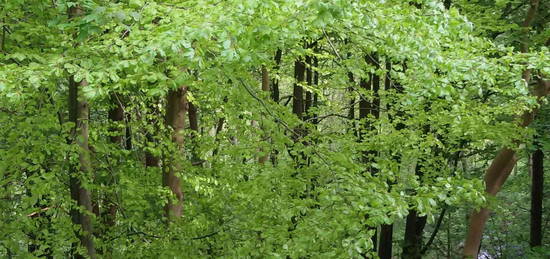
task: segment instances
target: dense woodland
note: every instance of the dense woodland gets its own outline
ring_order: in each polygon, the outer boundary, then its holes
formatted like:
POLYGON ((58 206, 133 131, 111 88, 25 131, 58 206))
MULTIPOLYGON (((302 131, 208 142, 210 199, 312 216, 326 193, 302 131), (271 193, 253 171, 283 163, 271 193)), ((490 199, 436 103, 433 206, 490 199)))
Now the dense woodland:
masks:
POLYGON ((0 258, 471 258, 550 258, 550 176, 543 164, 550 154, 550 106, 545 98, 550 93, 550 0, 157 0, 0 0, 0 258))

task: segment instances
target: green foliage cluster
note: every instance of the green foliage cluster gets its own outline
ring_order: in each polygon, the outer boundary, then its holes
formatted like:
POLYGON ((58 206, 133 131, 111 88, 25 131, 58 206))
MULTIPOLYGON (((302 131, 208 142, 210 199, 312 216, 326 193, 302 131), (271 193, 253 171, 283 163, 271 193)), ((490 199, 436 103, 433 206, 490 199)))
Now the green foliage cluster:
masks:
MULTIPOLYGON (((70 1, 10 0, 0 3, 0 217, 0 257, 67 256, 78 239, 79 226, 72 224, 69 211, 78 206, 70 197, 69 176, 77 174, 101 211, 108 209, 102 201, 109 200, 118 206, 116 225, 102 226, 100 216, 94 216, 96 249, 109 258, 197 258, 202 257, 353 258, 374 253, 373 234, 378 226, 394 223, 398 226, 412 209, 427 217, 431 228, 442 208, 450 208, 457 215, 490 202, 484 195, 482 174, 495 150, 503 146, 517 148, 516 143, 529 141, 535 129, 518 127, 518 116, 538 106, 521 74, 528 68, 541 78, 550 76, 550 52, 543 45, 548 38, 548 21, 539 18, 532 32, 532 49, 521 54, 517 40, 526 7, 514 8, 525 1, 456 1, 448 11, 440 1, 362 0, 172 0, 70 1), (262 65, 280 82, 281 97, 292 96, 294 62, 309 55, 318 59, 319 84, 302 86, 320 99, 309 115, 320 118, 319 124, 298 118, 284 100, 277 102, 260 89, 262 65), (78 146, 72 143, 74 123, 69 122, 67 100, 70 76, 76 81, 87 80, 82 98, 88 100, 92 175, 78 174, 78 146), (199 132, 186 128, 184 152, 180 153, 170 138, 171 129, 164 122, 166 93, 183 85, 189 87, 188 100, 198 108, 199 132), (358 87, 359 78, 372 79, 373 75, 391 78, 392 89, 380 89, 380 118, 370 116, 359 123, 346 118, 350 99, 375 99, 373 92, 358 87), (173 195, 162 183, 161 176, 167 157, 184 165, 178 173, 184 194, 184 217, 166 226, 162 208, 173 195), (124 108, 124 121, 109 121, 108 111, 119 104, 124 108), (133 142, 129 149, 111 141, 109 137, 125 131, 124 140, 133 142), (161 158, 161 167, 145 167, 146 153, 161 158), (70 20, 67 9, 79 5, 85 15, 70 20), (379 66, 365 62, 364 55, 378 54, 379 66), (297 128, 309 132, 302 141, 294 141, 297 128), (276 156, 275 162, 257 163, 262 155, 276 156), (278 49, 284 53, 279 65, 273 57, 278 49), (368 163, 364 160, 365 151, 371 155, 368 163), (414 174, 417 167, 422 167, 422 175, 414 174), (316 41, 316 49, 306 46, 316 41)), ((528 176, 522 166, 511 179, 515 184, 505 191, 505 201, 519 205, 528 200, 528 176)), ((504 223, 490 223, 491 241, 513 243, 521 237, 493 235, 504 223)), ((456 251, 465 222, 445 226, 454 236, 452 251, 456 251)), ((496 214, 508 215, 516 213, 500 202, 496 214)), ((396 230, 396 241, 403 234, 396 230)))

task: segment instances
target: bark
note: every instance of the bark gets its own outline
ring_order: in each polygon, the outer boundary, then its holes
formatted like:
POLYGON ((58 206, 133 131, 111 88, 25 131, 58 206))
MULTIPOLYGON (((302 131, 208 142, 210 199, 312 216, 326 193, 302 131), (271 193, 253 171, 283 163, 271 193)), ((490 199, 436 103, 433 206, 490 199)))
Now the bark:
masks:
POLYGON ((178 151, 176 156, 170 157, 167 162, 167 166, 163 173, 163 185, 169 188, 174 196, 174 197, 168 199, 168 202, 165 207, 165 215, 169 222, 182 216, 183 206, 183 193, 181 187, 181 181, 177 174, 182 171, 181 163, 178 160, 183 150, 184 138, 183 131, 185 127, 185 118, 188 110, 187 91, 187 87, 183 86, 170 91, 167 96, 167 100, 165 122, 166 126, 172 129, 172 141, 175 145, 178 151))
MULTIPOLYGON (((382 259, 391 259, 392 255, 393 241, 393 224, 384 224, 381 226, 380 237, 380 242, 378 252, 379 257, 382 259)), ((391 79, 390 75, 391 67, 391 63, 387 61, 386 66, 386 73, 384 83, 384 87, 387 92, 391 89, 391 79)), ((392 183, 390 181, 388 184, 391 188, 392 183)), ((390 107, 388 103, 388 111, 390 107)), ((398 156, 397 160, 399 161, 400 159, 398 156)))
MULTIPOLYGON (((371 73, 370 75, 372 79, 372 85, 373 99, 372 106, 370 112, 371 115, 376 119, 378 119, 380 114, 380 98, 379 94, 380 86, 380 76, 375 72, 376 73, 371 73)), ((379 63, 378 56, 375 52, 370 58, 370 63, 374 66, 375 66, 376 71, 380 69, 379 63)))
MULTIPOLYGON (((79 168, 72 172, 69 179, 72 199, 76 201, 77 205, 80 209, 75 208, 71 210, 72 223, 80 225, 82 231, 76 234, 80 240, 81 245, 85 247, 87 251, 87 255, 91 258, 96 258, 96 252, 92 234, 93 233, 92 218, 93 210, 90 191, 84 187, 82 181, 87 178, 90 178, 92 169, 90 157, 90 151, 88 145, 88 140, 89 136, 88 127, 89 108, 87 102, 82 95, 80 95, 81 89, 87 86, 87 82, 84 80, 80 82, 75 82, 71 77, 69 85, 69 120, 75 124, 75 128, 73 131, 75 142, 79 147, 79 168)), ((83 254, 75 254, 75 258, 84 258, 83 254)))
MULTIPOLYGON (((358 142, 363 142, 366 134, 365 131, 370 130, 371 126, 368 121, 368 116, 372 109, 372 104, 363 94, 360 96, 359 107, 359 118, 361 127, 359 135, 358 142)), ((371 75, 368 80, 361 78, 360 83, 360 88, 365 92, 369 92, 371 89, 372 81, 373 77, 371 75)), ((363 164, 368 164, 371 162, 369 157, 370 151, 363 151, 361 160, 363 164)), ((377 238, 378 234, 376 229, 368 227, 376 232, 374 234, 372 237, 373 246, 375 251, 377 250, 377 238)), ((365 220, 370 216, 367 214, 364 216, 365 220)))
POLYGON ((196 106, 191 102, 189 102, 189 111, 188 115, 189 119, 189 128, 193 131, 197 133, 199 131, 198 122, 198 112, 196 106))
MULTIPOLYGON (((354 121, 355 119, 355 98, 351 97, 349 102, 348 117, 349 120, 354 121)), ((352 86, 348 87, 348 91, 351 95, 353 93, 354 89, 355 82, 353 74, 354 73, 348 72, 348 80, 352 86)))
MULTIPOLYGON (((107 208, 107 212, 102 214, 102 219, 104 224, 111 227, 115 225, 116 215, 118 209, 115 201, 117 196, 113 193, 110 193, 107 197, 104 203, 107 208)), ((111 123, 116 124, 121 123, 124 119, 124 110, 120 102, 117 97, 113 95, 111 98, 111 102, 114 106, 110 109, 108 113, 111 123)), ((123 147, 123 133, 117 126, 113 126, 110 130, 111 131, 110 142, 119 147, 123 147)), ((107 184, 110 186, 115 186, 117 175, 112 175, 107 184)), ((125 128, 128 130, 128 127, 125 128)))
POLYGON ((452 2, 451 0, 445 0, 444 3, 445 10, 446 8, 447 10, 450 9, 452 2))
POLYGON ((436 236, 439 231, 444 217, 446 212, 446 207, 444 207, 441 212, 436 223, 436 225, 434 229, 430 238, 426 244, 423 248, 421 252, 422 255, 425 255, 431 245, 434 241, 436 236))
MULTIPOLYGON (((280 98, 279 87, 279 81, 277 78, 273 77, 272 82, 272 87, 271 91, 272 95, 272 100, 277 103, 278 103, 280 98)), ((280 69, 280 65, 282 57, 282 51, 281 49, 277 49, 274 59, 275 61, 275 65, 274 70, 277 71, 280 69)))
MULTIPOLYGON (((266 67, 264 66, 262 66, 262 91, 267 92, 271 91, 270 90, 269 79, 269 73, 266 67)), ((269 158, 269 156, 266 152, 266 154, 260 157, 259 156, 258 162, 261 164, 265 164, 265 163, 269 158)), ((267 136, 263 136, 266 138, 267 138, 267 136)), ((262 152, 262 150, 259 151, 262 152)))
MULTIPOLYGON (((496 196, 496 195, 510 174, 517 161, 515 151, 509 148, 503 148, 497 155, 486 172, 485 177, 486 192, 490 196, 496 196)), ((472 213, 469 220, 469 227, 465 242, 463 254, 465 258, 477 257, 485 224, 489 216, 489 211, 486 207, 472 213)), ((528 34, 528 28, 536 15, 539 4, 539 0, 531 0, 529 8, 525 19, 521 26, 525 28, 525 34, 521 48, 522 52, 527 52, 528 48, 527 40, 528 34)), ((534 88, 533 95, 540 100, 548 94, 550 87, 547 81, 539 80, 539 84, 534 88)), ((521 117, 520 126, 525 127, 531 123, 537 110, 524 113, 521 117)), ((522 76, 526 83, 530 83, 530 70, 526 70, 522 76)))
POLYGON ((393 224, 383 224, 381 227, 380 232, 380 236, 378 252, 378 256, 382 259, 391 259, 392 257, 393 232, 393 224))
POLYGON ((305 65, 303 61, 299 60, 295 60, 294 73, 295 82, 293 88, 293 107, 292 111, 298 118, 303 119, 304 107, 304 97, 303 88, 300 84, 304 82, 305 65))
MULTIPOLYGON (((313 84, 313 74, 312 67, 313 65, 311 56, 307 56, 306 59, 306 65, 307 63, 305 75, 306 73, 306 83, 310 88, 313 84)), ((312 92, 308 90, 306 90, 305 97, 305 110, 304 110, 306 114, 305 116, 305 120, 307 120, 311 118, 310 109, 312 107, 313 103, 313 99, 312 92)))
POLYGON ((127 113, 126 118, 125 133, 126 136, 125 147, 127 150, 131 150, 133 149, 132 138, 132 132, 130 123, 131 119, 131 115, 127 113))
MULTIPOLYGON (((73 131, 74 142, 78 145, 79 164, 79 168, 72 173, 69 178, 72 199, 77 202, 77 206, 82 209, 73 208, 71 211, 72 220, 74 224, 79 224, 82 232, 76 233, 80 240, 81 245, 86 248, 88 257, 93 259, 97 257, 92 234, 93 234, 92 216, 93 212, 91 194, 89 190, 85 188, 82 182, 87 178, 91 178, 92 167, 90 157, 90 152, 88 144, 89 133, 88 129, 89 109, 88 104, 83 95, 80 94, 82 89, 88 85, 87 81, 83 80, 76 83, 72 75, 69 79, 69 113, 70 121, 74 123, 75 127, 73 131)), ((68 14, 70 20, 85 14, 80 6, 69 7, 68 14)), ((76 253, 75 258, 84 258, 84 255, 76 253)))
MULTIPOLYGON (((280 98, 279 87, 279 81, 275 76, 272 78, 271 89, 271 96, 272 100, 276 103, 279 103, 280 98)), ((282 57, 282 51, 281 49, 277 49, 274 59, 275 61, 274 71, 278 72, 279 71, 282 57)), ((271 161, 273 165, 277 165, 277 157, 278 151, 274 149, 271 155, 271 161)))
MULTIPOLYGON (((145 152, 145 166, 148 167, 160 167, 160 161, 159 157, 147 150, 145 152)), ((156 141, 153 136, 154 132, 146 132, 147 145, 149 146, 149 144, 154 145, 156 144, 156 141)), ((156 106, 155 108, 155 105, 150 105, 148 109, 150 113, 154 114, 155 117, 158 116, 159 111, 158 113, 156 106)), ((158 130, 157 123, 155 120, 148 120, 148 123, 152 125, 157 130, 158 130)))
POLYGON ((531 206, 530 239, 530 246, 533 247, 542 246, 542 207, 543 195, 544 173, 544 168, 543 164, 544 158, 544 154, 540 147, 532 154, 532 173, 531 206))
MULTIPOLYGON (((313 73, 313 84, 314 86, 318 86, 319 84, 319 73, 316 68, 313 73)), ((313 97, 313 107, 317 107, 318 105, 318 95, 316 92, 313 97)), ((315 55, 313 58, 313 67, 317 68, 319 67, 318 60, 318 59, 315 55)), ((314 114, 313 117, 316 119, 313 119, 312 123, 315 125, 319 124, 318 114, 314 114)), ((318 53, 319 50, 318 49, 314 50, 318 53)))
POLYGON ((421 253, 422 244, 423 238, 423 231, 426 224, 427 216, 419 216, 416 210, 410 210, 406 220, 406 226, 404 238, 404 244, 402 256, 403 259, 418 259, 422 258, 421 253))

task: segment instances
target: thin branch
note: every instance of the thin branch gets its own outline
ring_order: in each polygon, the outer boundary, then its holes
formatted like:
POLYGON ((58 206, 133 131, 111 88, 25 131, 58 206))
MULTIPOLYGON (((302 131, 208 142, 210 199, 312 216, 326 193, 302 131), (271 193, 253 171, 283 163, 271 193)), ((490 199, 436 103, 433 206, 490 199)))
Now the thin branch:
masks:
POLYGON ((429 240, 421 251, 422 256, 423 255, 426 253, 430 246, 433 242, 439 230, 445 214, 447 209, 447 207, 444 207, 441 212, 440 214, 434 230, 431 235, 430 239, 429 240))
POLYGON ((342 58, 336 49, 331 40, 329 36, 324 29, 322 29, 323 33, 327 39, 328 42, 335 55, 341 60, 343 60, 342 58))

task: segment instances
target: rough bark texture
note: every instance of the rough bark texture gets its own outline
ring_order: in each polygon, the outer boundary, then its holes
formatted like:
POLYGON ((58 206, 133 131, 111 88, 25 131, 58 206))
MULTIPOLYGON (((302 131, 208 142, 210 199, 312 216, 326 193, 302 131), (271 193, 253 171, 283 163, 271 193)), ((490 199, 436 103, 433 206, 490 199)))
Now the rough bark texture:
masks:
MULTIPOLYGON (((173 130, 172 135, 172 141, 178 150, 183 149, 184 139, 183 131, 185 127, 185 120, 188 109, 188 103, 186 95, 187 91, 186 87, 183 86, 168 93, 165 122, 167 126, 173 130)), ((169 188, 175 197, 169 199, 165 207, 165 215, 169 221, 181 217, 183 209, 183 193, 181 189, 181 183, 180 179, 177 175, 182 169, 181 164, 178 160, 179 152, 176 156, 170 157, 167 162, 167 168, 165 168, 163 175, 163 185, 169 188)))
POLYGON ((543 195, 544 173, 544 168, 543 164, 544 158, 544 153, 539 147, 532 155, 532 178, 531 201, 531 206, 530 239, 530 246, 533 247, 542 246, 542 205, 543 195))

